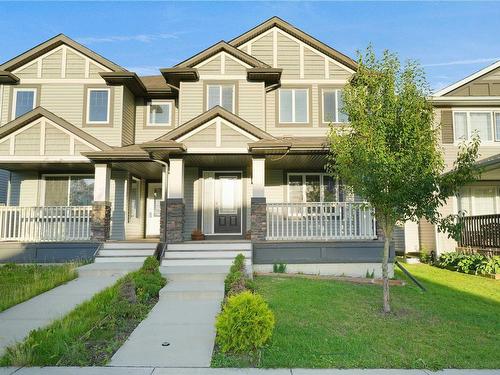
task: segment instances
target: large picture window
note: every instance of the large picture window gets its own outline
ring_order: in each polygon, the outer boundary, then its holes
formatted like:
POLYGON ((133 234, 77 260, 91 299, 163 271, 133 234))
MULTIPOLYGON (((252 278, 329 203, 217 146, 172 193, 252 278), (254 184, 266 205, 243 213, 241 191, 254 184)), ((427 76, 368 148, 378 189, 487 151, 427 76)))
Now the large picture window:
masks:
POLYGON ((309 122, 309 89, 279 89, 279 123, 303 123, 305 124, 309 122))
POLYGON ((288 173, 288 202, 293 203, 326 202, 351 202, 357 200, 351 189, 347 186, 343 185, 337 180, 325 173, 288 173))
POLYGON ((454 140, 457 142, 464 140, 470 140, 475 133, 478 134, 482 142, 500 142, 500 112, 490 111, 460 111, 453 111, 453 118, 454 140))
POLYGON ((93 200, 94 180, 93 176, 75 175, 46 175, 43 177, 44 181, 44 206, 84 206, 91 205, 93 200))
POLYGON ((457 196, 458 206, 458 211, 467 216, 476 215, 485 215, 496 214, 500 212, 500 190, 498 186, 484 186, 463 187, 457 196))

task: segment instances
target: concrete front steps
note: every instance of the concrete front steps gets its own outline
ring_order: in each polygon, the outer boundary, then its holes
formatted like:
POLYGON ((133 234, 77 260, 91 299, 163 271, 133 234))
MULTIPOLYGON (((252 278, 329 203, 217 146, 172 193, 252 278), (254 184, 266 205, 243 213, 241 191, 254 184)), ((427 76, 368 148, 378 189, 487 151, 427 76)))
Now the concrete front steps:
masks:
POLYGON ((130 263, 142 262, 149 256, 155 255, 156 250, 158 243, 156 242, 106 242, 101 245, 95 257, 95 263, 123 262, 130 263))
POLYGON ((184 269, 197 266, 204 267, 220 267, 223 272, 227 272, 235 257, 240 253, 244 255, 246 260, 246 266, 248 270, 252 269, 252 242, 229 242, 201 241, 199 242, 191 242, 179 244, 169 244, 163 256, 161 265, 172 269, 176 267, 183 267, 184 269))

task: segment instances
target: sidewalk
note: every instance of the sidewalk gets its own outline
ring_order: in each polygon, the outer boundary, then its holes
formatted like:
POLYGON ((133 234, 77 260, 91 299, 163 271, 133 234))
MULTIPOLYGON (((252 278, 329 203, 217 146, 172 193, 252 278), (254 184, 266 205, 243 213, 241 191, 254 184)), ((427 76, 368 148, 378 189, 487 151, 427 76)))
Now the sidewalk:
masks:
MULTIPOLYGON (((116 282, 121 277, 127 273, 140 267, 141 263, 102 263, 86 265, 78 268, 79 277, 71 281, 14 306, 0 313, 0 355, 4 352, 5 348, 24 339, 31 331, 48 325, 53 321, 67 314, 78 305, 89 299, 95 294, 116 282)), ((0 367, 0 375, 4 375, 3 371, 0 367)))
POLYGON ((470 369, 456 370, 451 369, 433 372, 429 370, 384 369, 348 369, 344 370, 336 369, 234 369, 230 368, 224 369, 200 368, 171 368, 137 367, 85 367, 87 368, 69 367, 23 368, 19 369, 15 368, 0 368, 0 375, 112 375, 343 375, 458 375, 500 375, 500 370, 468 370, 470 369))

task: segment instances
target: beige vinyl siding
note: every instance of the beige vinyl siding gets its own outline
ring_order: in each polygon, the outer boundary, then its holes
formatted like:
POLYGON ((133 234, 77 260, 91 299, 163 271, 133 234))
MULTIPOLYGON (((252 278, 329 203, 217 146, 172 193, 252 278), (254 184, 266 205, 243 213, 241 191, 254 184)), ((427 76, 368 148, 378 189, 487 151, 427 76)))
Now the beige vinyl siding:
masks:
POLYGON ((304 79, 325 79, 325 58, 318 54, 308 48, 304 48, 304 79))
POLYGON ((69 79, 80 78, 85 78, 85 65, 86 63, 84 58, 80 56, 68 49, 66 59, 66 73, 65 77, 69 79))
POLYGON ((16 72, 15 75, 19 77, 20 79, 33 78, 37 78, 38 72, 38 64, 39 63, 35 62, 31 64, 30 64, 16 72))
POLYGON ((123 90, 123 96, 122 133, 122 145, 129 145, 134 143, 135 112, 135 100, 133 95, 129 89, 125 87, 123 90))
POLYGON ((219 55, 212 60, 197 68, 198 71, 200 75, 210 75, 221 74, 221 56, 219 55))
POLYGON ((94 151, 94 149, 83 143, 78 141, 75 141, 75 145, 74 154, 77 156, 84 152, 94 151))
POLYGON ((89 78, 100 78, 99 72, 101 72, 104 70, 95 64, 91 63, 89 65, 89 78))
POLYGON ((0 204, 6 204, 7 202, 8 187, 10 176, 10 172, 6 170, 0 170, 0 204))
POLYGON ((249 142, 253 142, 250 139, 238 132, 231 128, 227 126, 221 125, 221 143, 222 147, 236 147, 247 148, 249 142))
MULTIPOLYGON (((137 98, 135 101, 135 143, 141 143, 153 140, 165 134, 174 128, 172 127, 162 127, 146 126, 147 116, 147 103, 144 98, 137 98)), ((172 111, 173 109, 172 118, 174 127, 178 126, 178 116, 177 101, 173 102, 172 111)))
POLYGON ((240 81, 238 90, 239 94, 239 116, 254 125, 262 129, 265 127, 265 110, 264 112, 265 88, 263 82, 255 82, 240 81))
POLYGON ((9 105, 11 85, 4 85, 2 86, 3 90, 3 94, 1 100, 3 101, 0 103, 1 109, 0 125, 3 125, 8 122, 10 117, 9 110, 9 105))
POLYGON ((427 221, 426 219, 420 219, 419 230, 420 247, 421 251, 436 251, 435 232, 435 226, 427 221))
POLYGON ((269 65, 269 66, 273 66, 273 33, 269 32, 268 34, 255 41, 251 43, 251 55, 265 63, 269 65))
POLYGON ((201 181, 198 177, 198 167, 186 167, 184 173, 184 193, 185 211, 184 234, 184 240, 190 240, 192 231, 198 228, 198 202, 201 189, 201 181))
POLYGON ((70 136, 58 129, 53 126, 46 124, 45 133, 45 155, 68 155, 70 152, 70 136))
POLYGON ((216 147, 216 127, 214 123, 206 128, 196 133, 182 141, 188 148, 216 147))
POLYGON ((278 32, 277 39, 278 47, 278 51, 277 59, 278 67, 283 69, 282 76, 283 79, 295 79, 300 78, 300 48, 298 43, 284 35, 278 32))
POLYGON ((247 70, 244 66, 231 58, 227 56, 226 55, 225 62, 225 74, 232 75, 242 75, 246 74, 247 70))
POLYGON ((25 130, 17 135, 15 138, 15 145, 14 150, 15 154, 24 155, 40 155, 40 124, 38 123, 30 128, 25 130))
POLYGON ((32 171, 19 171, 17 172, 11 172, 10 183, 10 188, 8 201, 9 205, 16 206, 36 206, 40 204, 39 199, 39 176, 38 172, 32 171))
POLYGON ((5 156, 10 155, 10 141, 8 138, 7 140, 0 143, 0 155, 5 156))
POLYGON ((42 59, 42 78, 61 78, 62 56, 62 50, 58 51, 50 54, 42 59))
POLYGON ((286 191, 286 187, 283 181, 283 170, 273 169, 266 169, 265 174, 265 195, 267 203, 283 203, 287 201, 285 193, 286 191))
POLYGON ((351 77, 352 73, 351 73, 344 68, 335 63, 330 61, 329 64, 329 78, 332 79, 343 79, 347 80, 351 77))
POLYGON ((181 82, 180 87, 180 96, 179 111, 180 125, 192 119, 197 116, 203 112, 203 102, 204 104, 203 95, 203 81, 197 82, 181 82))
POLYGON ((477 78, 471 82, 456 89, 445 95, 448 96, 500 96, 500 69, 498 68, 478 78, 477 78))

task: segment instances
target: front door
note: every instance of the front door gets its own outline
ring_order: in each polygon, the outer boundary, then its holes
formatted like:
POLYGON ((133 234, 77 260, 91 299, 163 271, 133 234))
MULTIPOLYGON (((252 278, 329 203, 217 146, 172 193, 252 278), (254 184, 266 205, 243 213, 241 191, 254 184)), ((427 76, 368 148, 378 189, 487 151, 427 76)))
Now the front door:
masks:
POLYGON ((214 227, 214 232, 217 234, 241 234, 241 210, 242 195, 241 174, 228 172, 226 173, 215 173, 215 188, 214 227))
POLYGON ((148 190, 146 208, 147 208, 146 213, 146 236, 160 236, 160 220, 161 212, 160 203, 162 198, 161 183, 148 183, 148 190))

